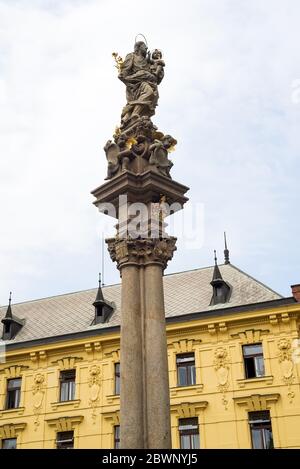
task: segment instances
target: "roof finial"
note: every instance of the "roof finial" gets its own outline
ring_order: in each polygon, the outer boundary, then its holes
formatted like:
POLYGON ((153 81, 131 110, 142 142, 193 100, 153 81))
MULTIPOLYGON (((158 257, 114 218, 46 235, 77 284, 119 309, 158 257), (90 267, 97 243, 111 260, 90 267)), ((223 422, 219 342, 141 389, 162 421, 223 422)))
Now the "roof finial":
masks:
POLYGON ((101 274, 100 274, 102 278, 101 284, 102 288, 105 284, 105 266, 104 262, 105 250, 104 244, 105 242, 104 233, 102 233, 102 247, 101 260, 102 264, 101 269, 101 274))
POLYGON ((224 232, 224 241, 225 245, 224 254, 224 261, 225 265, 228 264, 230 264, 229 251, 227 245, 226 232, 224 232))
POLYGON ((11 306, 12 296, 12 292, 10 292, 9 299, 9 303, 7 308, 7 312, 6 313, 5 318, 9 318, 12 319, 12 310, 11 306))
POLYGON ((215 249, 214 252, 214 261, 215 263, 213 273, 213 277, 212 281, 218 280, 217 281, 221 279, 222 281, 222 276, 220 271, 219 268, 217 258, 217 253, 215 249))
POLYGON ((99 272, 99 280, 98 278, 99 287, 103 286, 102 285, 101 280, 101 272, 99 272))
POLYGON ((215 266, 217 266, 217 253, 215 249, 214 251, 214 256, 215 266))

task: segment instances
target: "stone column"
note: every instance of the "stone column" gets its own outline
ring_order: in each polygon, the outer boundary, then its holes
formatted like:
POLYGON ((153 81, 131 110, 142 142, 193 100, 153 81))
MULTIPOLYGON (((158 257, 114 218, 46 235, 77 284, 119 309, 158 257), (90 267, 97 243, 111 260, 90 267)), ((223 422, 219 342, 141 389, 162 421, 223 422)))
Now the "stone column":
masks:
POLYGON ((134 448, 171 448, 169 388, 166 333, 163 285, 163 272, 175 249, 176 238, 171 237, 163 239, 120 239, 114 238, 106 240, 112 260, 116 261, 122 277, 122 291, 121 350, 121 409, 120 414, 121 436, 121 448, 127 449, 134 448))
POLYGON ((124 264, 121 269, 123 287, 122 290, 121 341, 121 385, 120 398, 121 404, 120 419, 122 428, 121 437, 121 443, 123 448, 144 448, 143 423, 143 377, 142 373, 143 365, 143 361, 141 329, 142 313, 141 302, 139 293, 139 270, 138 266, 129 264, 124 264), (122 357, 127 357, 123 361, 122 357))
POLYGON ((160 263, 146 265, 145 272, 145 311, 146 317, 145 340, 146 370, 147 416, 148 438, 148 447, 153 449, 157 448, 166 449, 171 448, 170 421, 169 384, 166 332, 164 301, 163 282, 162 278, 163 272, 163 265, 160 263))

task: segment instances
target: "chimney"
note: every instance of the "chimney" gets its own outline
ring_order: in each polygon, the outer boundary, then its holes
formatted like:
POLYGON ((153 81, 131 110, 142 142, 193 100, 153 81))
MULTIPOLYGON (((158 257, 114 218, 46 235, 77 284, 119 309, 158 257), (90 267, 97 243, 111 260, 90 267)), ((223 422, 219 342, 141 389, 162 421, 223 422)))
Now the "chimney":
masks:
POLYGON ((294 297, 297 302, 300 302, 300 284, 295 284, 297 285, 292 285, 291 288, 292 289, 292 293, 294 297))

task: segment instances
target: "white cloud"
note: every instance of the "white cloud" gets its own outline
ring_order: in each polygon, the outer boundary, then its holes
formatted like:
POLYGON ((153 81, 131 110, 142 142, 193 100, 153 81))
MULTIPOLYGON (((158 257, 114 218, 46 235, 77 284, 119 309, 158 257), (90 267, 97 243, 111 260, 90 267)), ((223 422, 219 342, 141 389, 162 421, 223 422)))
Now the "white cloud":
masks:
MULTIPOLYGON (((16 301, 89 287, 96 283, 96 273, 100 263, 100 235, 104 221, 92 205, 91 190, 102 183, 105 175, 105 158, 102 148, 118 123, 125 96, 124 86, 117 79, 111 55, 112 50, 124 55, 132 49, 135 35, 141 31, 147 37, 150 48, 158 47, 163 50, 167 64, 165 78, 160 88, 160 101, 154 121, 164 131, 173 134, 179 142, 174 158, 173 178, 191 187, 190 200, 205 203, 205 239, 198 251, 186 249, 182 242, 169 268, 173 271, 211 264, 213 248, 222 249, 222 231, 227 229, 233 262, 288 295, 288 284, 298 282, 300 255, 294 247, 299 235, 298 217, 299 127, 300 105, 292 101, 292 83, 300 77, 298 54, 299 33, 298 22, 300 5, 297 0, 282 2, 278 0, 244 2, 229 0, 196 0, 187 2, 153 1, 150 8, 148 2, 132 1, 0 1, 0 286, 0 302, 5 303, 9 289, 14 289, 16 301)), ((118 273, 106 255, 106 281, 118 281, 118 273)))

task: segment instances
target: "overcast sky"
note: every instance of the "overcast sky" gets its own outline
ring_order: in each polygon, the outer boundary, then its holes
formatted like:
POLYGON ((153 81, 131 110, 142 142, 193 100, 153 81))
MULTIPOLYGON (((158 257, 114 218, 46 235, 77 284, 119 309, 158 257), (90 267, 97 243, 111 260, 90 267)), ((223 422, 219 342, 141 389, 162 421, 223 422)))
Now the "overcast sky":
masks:
MULTIPOLYGON (((102 148, 119 122, 121 110, 125 102, 125 87, 117 78, 111 54, 115 50, 123 56, 132 51, 135 37, 139 33, 145 34, 150 49, 161 48, 166 63, 165 78, 160 87, 160 101, 153 121, 163 132, 172 134, 179 141, 173 157, 173 178, 190 187, 187 211, 197 206, 203 209, 203 225, 199 226, 196 244, 180 238, 178 248, 167 272, 172 272, 213 265, 213 249, 218 249, 219 259, 223 263, 223 230, 227 231, 232 263, 284 295, 290 296, 290 284, 300 283, 299 215, 300 93, 299 26, 300 0, 203 0, 171 1, 113 0, 0 0, 0 304, 6 304, 10 289, 16 302, 90 288, 97 286, 97 274, 101 265, 101 239, 103 231, 107 232, 107 218, 96 211, 90 191, 102 184, 106 175, 106 159, 102 148)), ((118 271, 105 253, 105 284, 119 282, 118 271)))

